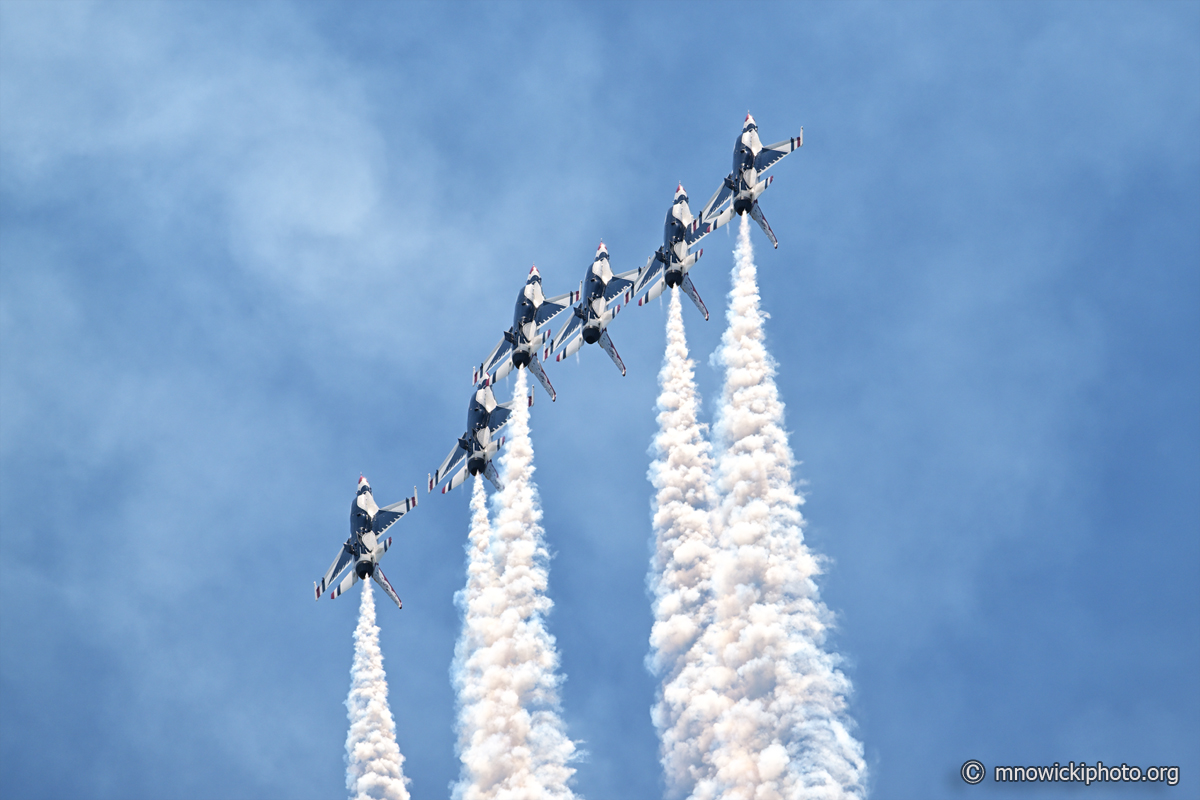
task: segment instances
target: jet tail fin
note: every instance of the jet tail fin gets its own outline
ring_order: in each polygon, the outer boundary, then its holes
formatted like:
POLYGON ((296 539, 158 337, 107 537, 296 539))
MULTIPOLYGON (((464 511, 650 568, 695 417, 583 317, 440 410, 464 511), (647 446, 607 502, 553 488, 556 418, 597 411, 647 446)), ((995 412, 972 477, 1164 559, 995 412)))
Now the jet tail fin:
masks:
POLYGON ((626 375, 626 369, 616 349, 606 328, 601 334, 599 339, 599 343, 603 350, 608 354, 620 371, 623 377, 626 375))
POLYGON ((528 366, 529 371, 536 377, 552 400, 552 403, 556 398, 556 393, 545 372, 542 364, 535 354, 528 366))
POLYGON ((758 223, 772 243, 775 249, 778 247, 778 242, 770 226, 762 212, 757 199, 752 205, 750 211, 751 217, 758 223))
POLYGON ((685 274, 681 283, 681 287, 693 302, 703 315, 706 322, 709 318, 709 313, 699 294, 695 287, 689 274, 685 274))
POLYGON ((397 605, 398 609, 402 609, 402 603, 394 589, 378 565, 376 565, 373 575, 374 580, 393 601, 397 605))

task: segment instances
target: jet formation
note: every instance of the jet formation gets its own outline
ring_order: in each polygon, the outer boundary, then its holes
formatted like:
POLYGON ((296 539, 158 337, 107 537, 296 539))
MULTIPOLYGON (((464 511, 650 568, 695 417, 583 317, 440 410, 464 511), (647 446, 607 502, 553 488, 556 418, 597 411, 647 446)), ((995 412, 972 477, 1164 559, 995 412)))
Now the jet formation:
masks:
MULTIPOLYGON (((662 244, 640 268, 614 274, 606 245, 602 241, 577 290, 547 298, 543 291, 541 274, 534 265, 517 297, 512 325, 485 359, 473 369, 466 428, 438 469, 427 477, 428 492, 440 485, 443 494, 461 485, 468 475, 482 475, 499 490, 503 487, 493 462, 506 438, 497 435, 508 421, 517 398, 499 404, 491 387, 516 369, 527 368, 554 402, 557 396, 543 366, 553 354, 556 363, 577 353, 585 344, 599 344, 624 377, 626 370, 607 328, 623 307, 637 297, 639 307, 658 297, 666 287, 680 287, 707 321, 709 313, 689 273, 704 253, 693 246, 736 216, 749 214, 777 249, 778 241, 759 205, 759 198, 774 180, 763 173, 803 144, 803 134, 764 147, 754 118, 748 113, 734 147, 732 168, 707 203, 693 216, 683 184, 678 185, 665 219, 662 244), (569 308, 571 312, 557 336, 552 335, 551 323, 569 308)), ((417 504, 416 496, 379 509, 366 479, 361 476, 351 511, 351 534, 322 580, 313 584, 317 600, 353 562, 354 567, 329 595, 335 599, 360 580, 374 579, 399 608, 400 600, 377 563, 390 547, 393 539, 379 540, 382 534, 417 504)), ((520 400, 533 405, 533 394, 520 400)))

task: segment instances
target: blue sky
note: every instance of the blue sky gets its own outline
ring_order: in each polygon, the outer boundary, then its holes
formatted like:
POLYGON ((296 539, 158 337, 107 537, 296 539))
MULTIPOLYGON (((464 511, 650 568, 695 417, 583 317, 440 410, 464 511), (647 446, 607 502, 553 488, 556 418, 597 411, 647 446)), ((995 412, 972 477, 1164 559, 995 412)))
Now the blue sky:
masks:
MULTIPOLYGON (((1046 764, 1074 760, 1180 765, 1185 786, 1200 776, 1200 201, 1200 4, 615 4, 31 3, 0 3, 0 790, 6 797, 287 798, 339 796, 355 601, 313 604, 310 587, 347 533, 347 508, 362 471, 383 503, 400 499, 436 467, 464 426, 471 368, 497 341, 531 262, 553 293, 575 288, 602 237, 618 270, 639 266, 656 246, 677 180, 701 203, 725 174, 744 113, 753 111, 766 142, 805 132, 805 148, 782 163, 762 205, 781 242, 776 252, 756 240, 769 339, 806 497, 807 542, 830 561, 821 585, 856 692, 851 704, 879 798, 994 795, 957 778, 961 762, 1046 764)), ((568 732, 586 751, 576 789, 590 799, 661 795, 645 652, 651 619, 645 585, 650 541, 648 464, 665 309, 655 304, 623 313, 611 331, 629 376, 592 350, 549 371, 560 399, 537 398, 532 425, 547 538, 568 732)), ((456 774, 448 670, 459 621, 451 596, 462 586, 468 495, 422 496, 386 561, 406 608, 380 620, 399 740, 416 797, 443 797, 456 774)), ((734 237, 718 231, 693 275, 714 319, 684 311, 708 415, 721 379, 707 361, 720 336, 734 237)))

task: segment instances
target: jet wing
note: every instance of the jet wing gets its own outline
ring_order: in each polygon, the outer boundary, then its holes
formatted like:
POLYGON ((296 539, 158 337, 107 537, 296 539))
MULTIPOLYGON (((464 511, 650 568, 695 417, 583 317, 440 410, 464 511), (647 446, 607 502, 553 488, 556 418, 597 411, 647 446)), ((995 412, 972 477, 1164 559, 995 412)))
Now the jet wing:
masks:
POLYGON ((457 465, 461 464, 467 455, 467 451, 460 443, 456 443, 453 449, 438 469, 429 479, 429 491, 432 491, 433 487, 440 483, 457 465))
POLYGON ((611 301, 632 286, 641 268, 638 268, 627 272, 616 275, 610 280, 606 287, 604 296, 606 301, 611 301))
POLYGON ((700 217, 696 217, 692 227, 685 235, 684 240, 689 249, 697 242, 709 233, 716 228, 709 228, 700 217))
POLYGON ((512 344, 506 335, 501 340, 482 363, 478 370, 473 376, 473 383, 478 383, 486 375, 490 374, 512 351, 512 344))
POLYGON ((802 132, 800 137, 792 138, 764 147, 755 158, 755 169, 760 174, 788 154, 802 146, 802 132))
POLYGON ((535 316, 536 324, 540 327, 550 322, 560 313, 579 300, 579 292, 569 292, 569 293, 545 300, 538 309, 535 316))
POLYGON ((333 581, 350 563, 353 557, 352 543, 350 538, 343 545, 341 550, 335 558, 328 571, 320 582, 314 584, 316 598, 318 601, 320 597, 333 581))
POLYGON ((374 517, 373 530, 377 537, 381 535, 392 525, 417 505, 417 499, 414 488, 414 496, 380 509, 374 517))
POLYGON ((642 269, 635 282, 633 293, 636 295, 640 294, 649 287, 653 286, 657 278, 661 277, 665 265, 657 252, 649 257, 646 264, 642 269))
POLYGON ((511 414, 512 400, 507 403, 500 404, 493 410, 489 416, 489 430, 493 434, 506 424, 511 414))

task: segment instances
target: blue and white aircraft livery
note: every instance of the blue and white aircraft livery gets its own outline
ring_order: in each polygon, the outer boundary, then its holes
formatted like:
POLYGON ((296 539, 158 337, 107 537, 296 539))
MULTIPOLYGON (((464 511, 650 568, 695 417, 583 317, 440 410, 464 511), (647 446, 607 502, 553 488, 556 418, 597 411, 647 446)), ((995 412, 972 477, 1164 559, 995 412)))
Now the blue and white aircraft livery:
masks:
POLYGON ((688 273, 690 269, 703 254, 703 249, 689 255, 689 248, 716 227, 702 226, 698 217, 694 218, 690 211, 687 194, 680 183, 676 190, 674 199, 665 219, 663 245, 650 257, 638 276, 633 291, 634 296, 646 292, 638 301, 639 307, 658 297, 666 287, 681 287, 707 320, 709 314, 688 273))
POLYGON ((757 126, 752 116, 748 112, 741 134, 735 144, 732 170, 721 186, 704 207, 700 214, 701 226, 707 226, 709 232, 727 223, 735 213, 740 216, 748 211, 777 249, 778 242, 758 204, 758 198, 773 180, 773 176, 761 180, 762 174, 774 164, 803 144, 803 127, 799 137, 792 138, 764 147, 759 138, 757 126))
MULTIPOLYGON (((624 376, 626 369, 610 338, 607 326, 621 309, 620 295, 631 291, 640 269, 636 269, 615 275, 610 268, 608 250, 602 241, 581 285, 581 300, 574 308, 572 317, 550 346, 550 351, 562 350, 556 354, 556 361, 561 361, 578 351, 584 343, 593 344, 598 342, 624 376)), ((626 294, 626 301, 632 295, 626 294)))
MULTIPOLYGON (((704 250, 691 250, 704 237, 737 216, 749 213, 777 249, 778 242, 759 206, 758 198, 774 179, 763 174, 785 156, 803 145, 803 135, 763 147, 754 118, 747 113, 741 134, 735 143, 732 170, 697 216, 691 212, 687 193, 679 183, 665 218, 662 243, 642 268, 614 274, 606 245, 601 242, 578 290, 547 298, 537 266, 532 267, 516 301, 512 324, 500 341, 472 373, 474 388, 468 407, 467 428, 438 469, 428 476, 428 491, 441 484, 443 494, 461 485, 468 476, 482 475, 499 490, 503 489, 494 460, 506 439, 497 435, 508 421, 517 398, 498 404, 492 388, 495 382, 524 367, 530 371, 553 401, 557 396, 543 366, 553 353, 557 362, 577 353, 585 344, 599 344, 624 376, 627 371, 607 329, 624 304, 637 297, 639 307, 660 296, 666 287, 681 287, 707 321, 710 315, 689 274, 704 250), (572 314, 555 337, 549 325, 570 306, 572 314)), ((373 578, 397 604, 401 603, 377 564, 393 540, 379 540, 384 531, 417 504, 415 496, 382 509, 376 505, 365 477, 361 478, 352 511, 351 534, 324 578, 314 586, 317 600, 352 563, 354 568, 329 595, 336 598, 360 580, 373 578)), ((524 400, 533 404, 533 391, 524 400)))
MULTIPOLYGON (((503 489, 493 461, 504 441, 503 436, 498 439, 494 436, 508 421, 515 398, 505 403, 497 403, 491 386, 487 382, 478 384, 472 395, 468 409, 466 433, 462 436, 436 472, 429 476, 428 487, 429 492, 459 466, 463 465, 442 489, 443 494, 463 484, 468 473, 473 476, 482 473, 498 490, 503 489)), ((533 397, 531 393, 526 401, 532 406, 533 397)))
POLYGON ((552 400, 556 400, 556 393, 546 375, 538 353, 550 340, 548 325, 556 316, 579 299, 579 292, 573 292, 547 299, 543 293, 541 276, 535 265, 530 270, 529 276, 517 299, 512 326, 485 360, 473 371, 472 384, 482 381, 489 385, 507 376, 513 368, 526 367, 536 377, 552 400))
POLYGON ((353 564, 353 568, 330 594, 330 600, 338 597, 360 580, 374 579, 400 609, 402 602, 379 566, 379 559, 391 547, 392 537, 379 541, 382 534, 409 511, 417 505, 416 495, 394 504, 381 508, 376 505, 368 480, 360 475, 355 499, 351 506, 351 534, 321 581, 314 583, 315 599, 319 600, 321 595, 346 568, 353 564))

